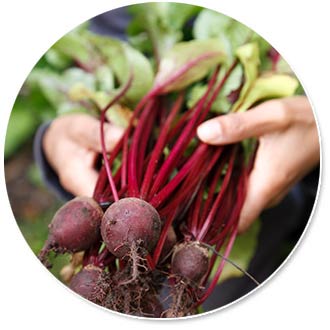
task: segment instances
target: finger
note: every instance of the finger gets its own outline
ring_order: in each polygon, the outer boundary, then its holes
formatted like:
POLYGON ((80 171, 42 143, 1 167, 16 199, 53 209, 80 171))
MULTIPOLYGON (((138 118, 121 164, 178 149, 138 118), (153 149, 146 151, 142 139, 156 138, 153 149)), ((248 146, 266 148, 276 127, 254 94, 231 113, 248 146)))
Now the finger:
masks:
POLYGON ((277 130, 286 128, 290 122, 290 117, 284 102, 277 100, 270 100, 272 101, 265 102, 255 107, 244 113, 234 113, 221 116, 207 121, 203 123, 198 127, 197 132, 198 137, 205 143, 217 145, 237 142, 252 137, 258 137, 264 134, 277 130))
POLYGON ((268 196, 269 194, 263 186, 263 182, 260 182, 258 173, 255 169, 251 173, 248 183, 247 192, 246 198, 242 208, 239 220, 238 231, 240 234, 246 231, 258 217, 262 211, 266 206, 268 202, 269 197, 268 196))
POLYGON ((69 192, 76 196, 87 196, 92 197, 96 183, 98 178, 98 172, 91 168, 87 168, 76 163, 76 164, 71 166, 61 173, 60 177, 59 177, 61 185, 69 192))
MULTIPOLYGON (((70 130, 70 136, 81 145, 85 146, 85 147, 98 152, 102 152, 101 140, 100 133, 100 121, 97 119, 87 115, 83 115, 73 121, 72 126, 70 130)), ((124 132, 123 128, 116 126, 110 123, 104 123, 104 132, 105 146, 107 151, 111 151, 122 136, 124 132)))

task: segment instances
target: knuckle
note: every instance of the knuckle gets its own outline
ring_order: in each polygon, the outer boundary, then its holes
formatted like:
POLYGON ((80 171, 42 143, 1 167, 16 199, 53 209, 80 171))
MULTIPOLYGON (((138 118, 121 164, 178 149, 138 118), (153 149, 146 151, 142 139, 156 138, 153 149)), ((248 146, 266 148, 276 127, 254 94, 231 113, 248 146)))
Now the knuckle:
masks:
POLYGON ((277 100, 272 100, 270 106, 275 110, 274 113, 275 119, 279 125, 285 128, 290 124, 291 120, 291 114, 288 108, 284 103, 277 100))

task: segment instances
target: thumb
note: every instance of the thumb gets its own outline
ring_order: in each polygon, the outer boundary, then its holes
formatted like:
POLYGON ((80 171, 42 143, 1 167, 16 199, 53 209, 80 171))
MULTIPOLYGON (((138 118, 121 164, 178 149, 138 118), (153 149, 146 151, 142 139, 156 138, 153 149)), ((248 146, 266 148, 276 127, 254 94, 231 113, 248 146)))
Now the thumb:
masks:
POLYGON ((272 131, 286 128, 289 124, 289 114, 284 103, 279 100, 272 100, 263 103, 243 113, 233 113, 221 116, 208 120, 200 125, 197 130, 197 135, 203 142, 215 145, 228 144, 241 141, 247 138, 258 137, 264 134, 272 131))

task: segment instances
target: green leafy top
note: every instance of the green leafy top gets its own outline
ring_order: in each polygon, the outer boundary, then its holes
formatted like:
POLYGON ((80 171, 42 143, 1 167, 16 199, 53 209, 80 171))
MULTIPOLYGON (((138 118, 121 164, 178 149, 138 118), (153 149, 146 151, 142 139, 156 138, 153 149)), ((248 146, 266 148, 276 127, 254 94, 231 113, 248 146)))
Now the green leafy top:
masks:
POLYGON ((148 59, 143 54, 124 42, 108 37, 97 35, 86 31, 85 34, 86 38, 92 43, 102 57, 105 64, 109 66, 113 71, 120 85, 125 84, 132 72, 133 76, 133 82, 125 97, 125 101, 132 105, 138 102, 148 91, 152 85, 154 76, 152 67, 148 59))
POLYGON ((222 14, 208 9, 203 9, 199 14, 194 25, 193 32, 195 38, 200 40, 211 38, 217 38, 222 43, 225 50, 228 56, 228 60, 232 61, 235 55, 236 48, 242 45, 248 41, 252 37, 253 33, 249 28, 228 16, 222 14))
POLYGON ((216 39, 208 39, 206 40, 196 40, 178 43, 174 46, 165 54, 160 63, 159 69, 155 79, 155 88, 159 89, 163 92, 167 92, 176 91, 186 87, 195 82, 205 77, 212 67, 224 61, 226 57, 221 43, 216 39))
POLYGON ((150 3, 140 4, 131 6, 128 10, 132 13, 133 17, 128 29, 129 40, 133 46, 143 52, 150 54, 154 53, 158 60, 163 57, 164 53, 173 47, 178 42, 184 39, 184 26, 187 21, 198 13, 201 9, 200 7, 178 3, 170 2, 152 2, 150 3))
POLYGON ((272 72, 267 72, 260 75, 259 67, 260 61, 260 56, 258 44, 254 42, 253 43, 249 43, 239 47, 236 51, 237 56, 244 68, 244 84, 242 88, 238 99, 233 106, 231 110, 233 112, 243 112, 247 110, 258 101, 270 98, 279 98, 293 95, 298 87, 298 83, 297 79, 288 74, 272 72))

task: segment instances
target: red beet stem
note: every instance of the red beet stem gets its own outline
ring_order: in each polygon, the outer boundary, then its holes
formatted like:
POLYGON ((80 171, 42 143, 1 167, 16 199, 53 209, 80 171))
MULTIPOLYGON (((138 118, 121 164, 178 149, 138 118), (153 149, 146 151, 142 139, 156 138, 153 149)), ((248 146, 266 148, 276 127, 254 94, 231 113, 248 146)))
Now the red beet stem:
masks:
POLYGON ((189 173, 184 182, 184 183, 170 201, 166 204, 165 208, 159 211, 161 215, 165 215, 171 212, 172 209, 180 209, 181 219, 184 215, 182 211, 187 209, 192 204, 199 189, 201 184, 212 168, 218 159, 221 153, 221 149, 219 148, 214 149, 213 147, 207 146, 204 157, 199 157, 193 165, 189 168, 189 173), (205 162, 205 160, 210 158, 209 162, 205 162))
POLYGON ((223 169, 228 160, 228 159, 227 155, 224 155, 220 161, 220 163, 216 170, 214 174, 212 172, 212 179, 210 183, 209 188, 208 194, 203 206, 203 209, 201 213, 200 217, 197 222, 197 227, 201 228, 201 223, 204 222, 211 207, 214 201, 214 194, 218 184, 219 184, 219 180, 221 175, 223 171, 223 169))
POLYGON ((141 187, 145 171, 146 171, 146 165, 150 160, 151 153, 150 148, 154 146, 156 138, 154 134, 154 129, 157 116, 158 108, 161 106, 156 104, 154 111, 152 111, 150 116, 148 119, 143 131, 142 136, 140 143, 139 150, 136 163, 137 167, 138 184, 141 192, 141 187))
POLYGON ((176 101, 173 105, 169 115, 166 120, 161 130, 160 134, 158 138, 155 146, 151 154, 151 156, 145 175, 142 185, 141 190, 141 198, 146 198, 150 188, 156 168, 164 148, 166 144, 166 140, 172 123, 181 107, 184 99, 184 93, 180 93, 176 101))
POLYGON ((100 132, 101 142, 102 152, 104 163, 105 168, 107 173, 107 175, 115 201, 119 201, 118 193, 115 185, 113 179, 106 149, 105 144, 104 128, 105 118, 106 111, 113 105, 119 101, 126 93, 130 87, 133 79, 133 74, 131 73, 129 78, 127 82, 119 92, 101 111, 101 116, 100 121, 101 119, 100 132))
MULTIPOLYGON (((221 207, 219 207, 215 216, 214 215, 214 220, 205 237, 203 241, 205 242, 209 242, 222 232, 226 232, 227 228, 229 228, 229 220, 231 219, 233 206, 237 203, 237 181, 230 183, 228 187, 224 197, 221 203, 221 207)), ((223 238, 224 236, 220 236, 219 239, 223 238)))
POLYGON ((217 210, 219 207, 225 193, 227 187, 229 183, 233 169, 236 152, 236 148, 234 148, 229 161, 228 168, 219 193, 218 194, 206 219, 203 223, 202 227, 199 231, 197 236, 197 240, 202 241, 211 225, 217 210))
POLYGON ((106 248, 104 248, 102 252, 97 256, 93 264, 98 267, 103 268, 107 266, 109 264, 115 260, 115 256, 110 253, 110 251, 106 248))
POLYGON ((200 144, 193 154, 189 159, 170 182, 158 193, 151 199, 150 204, 157 208, 165 200, 169 197, 182 181, 189 173, 193 164, 197 161, 197 162, 204 157, 207 150, 207 145, 203 144, 200 144))
MULTIPOLYGON (((140 118, 137 126, 133 133, 131 145, 128 154, 128 192, 131 197, 138 197, 139 193, 138 176, 138 169, 139 165, 137 162, 139 153, 144 153, 146 147, 142 145, 147 142, 151 129, 147 128, 149 119, 153 122, 156 112, 154 108, 155 106, 155 100, 151 100, 146 106, 140 118)), ((144 164, 140 164, 141 166, 144 164)))
POLYGON ((219 70, 219 66, 215 71, 209 83, 208 89, 203 96, 194 107, 194 113, 192 117, 183 130, 176 143, 170 153, 168 157, 164 162, 159 171, 155 179, 149 195, 153 196, 159 191, 160 187, 164 184, 168 177, 175 167, 179 158, 189 143, 191 139, 195 133, 195 131, 199 117, 202 112, 204 108, 205 102, 209 95, 216 81, 216 78, 219 70))
POLYGON ((103 191, 106 189, 107 185, 107 178, 106 171, 104 166, 102 166, 99 173, 97 182, 96 183, 93 194, 93 198, 99 203, 103 202, 103 191))
POLYGON ((214 237, 209 239, 208 242, 210 245, 215 244, 218 240, 222 240, 226 236, 228 232, 230 227, 234 224, 238 222, 241 210, 245 201, 247 181, 247 176, 246 169, 244 168, 240 175, 239 180, 237 184, 237 194, 236 203, 234 208, 225 227, 218 235, 214 237))
POLYGON ((153 262, 154 266, 157 265, 160 256, 168 233, 168 231, 174 221, 176 212, 172 212, 172 213, 167 219, 162 230, 157 244, 154 251, 153 256, 153 262))
POLYGON ((128 134, 125 134, 124 138, 122 155, 122 159, 121 176, 121 185, 122 187, 127 185, 127 176, 128 158, 128 147, 129 139, 128 134))
MULTIPOLYGON (((186 167, 191 170, 185 181, 185 184, 180 189, 178 195, 173 198, 173 201, 167 205, 165 209, 161 210, 159 214, 167 213, 165 224, 159 240, 154 252, 154 261, 156 265, 160 255, 166 238, 167 232, 179 212, 181 218, 185 212, 189 207, 198 191, 202 182, 207 174, 211 169, 220 156, 222 150, 220 149, 216 150, 209 163, 205 163, 205 158, 210 155, 211 148, 205 144, 200 144, 193 155, 184 166, 182 170, 186 167), (205 157, 201 157, 198 152, 206 152, 205 157), (193 167, 189 162, 194 162, 196 158, 197 163, 193 167)), ((168 185, 164 189, 164 195, 160 196, 165 200, 172 191, 174 185, 172 185, 174 180, 180 178, 180 171, 176 177, 172 179, 168 185)), ((162 191, 158 194, 161 195, 162 191)))
POLYGON ((194 205, 191 209, 191 213, 189 217, 188 218, 187 226, 194 238, 195 239, 197 235, 197 227, 198 221, 202 207, 203 197, 205 189, 205 182, 201 185, 199 190, 197 194, 197 198, 195 200, 194 205))
POLYGON ((153 259, 151 255, 149 254, 147 254, 146 258, 149 269, 154 270, 155 268, 155 264, 153 259))
POLYGON ((135 108, 131 117, 127 128, 122 138, 122 160, 121 179, 121 183, 122 187, 127 185, 128 160, 129 138, 130 135, 133 127, 134 122, 138 117, 141 112, 148 103, 152 98, 153 90, 150 91, 150 92, 143 97, 135 108))
POLYGON ((200 187, 206 179, 212 169, 219 158, 222 152, 222 148, 217 148, 213 151, 213 147, 208 146, 208 153, 204 159, 203 157, 201 160, 200 166, 196 166, 192 168, 189 174, 183 185, 177 193, 179 196, 176 198, 174 203, 169 203, 168 207, 179 207, 179 201, 182 200, 182 206, 183 204, 184 208, 181 207, 181 211, 182 217, 185 216, 185 213, 195 200, 197 194, 200 187), (185 196, 186 198, 184 201, 180 196, 185 196), (205 162, 205 158, 206 159, 210 160, 207 162, 205 162))
POLYGON ((177 135, 179 135, 187 121, 189 121, 194 113, 194 109, 193 107, 184 112, 180 118, 170 130, 168 135, 166 143, 170 143, 177 135))
POLYGON ((212 91, 216 81, 220 67, 218 66, 211 78, 207 90, 201 99, 197 103, 195 106, 195 111, 189 122, 187 123, 172 150, 160 169, 155 179, 155 181, 150 194, 153 195, 157 193, 160 188, 164 183, 170 174, 173 170, 180 156, 194 135, 197 127, 205 118, 217 96, 232 72, 236 65, 237 65, 238 61, 236 59, 232 64, 222 79, 213 92, 212 91), (208 98, 211 93, 211 97, 208 101, 208 98))

